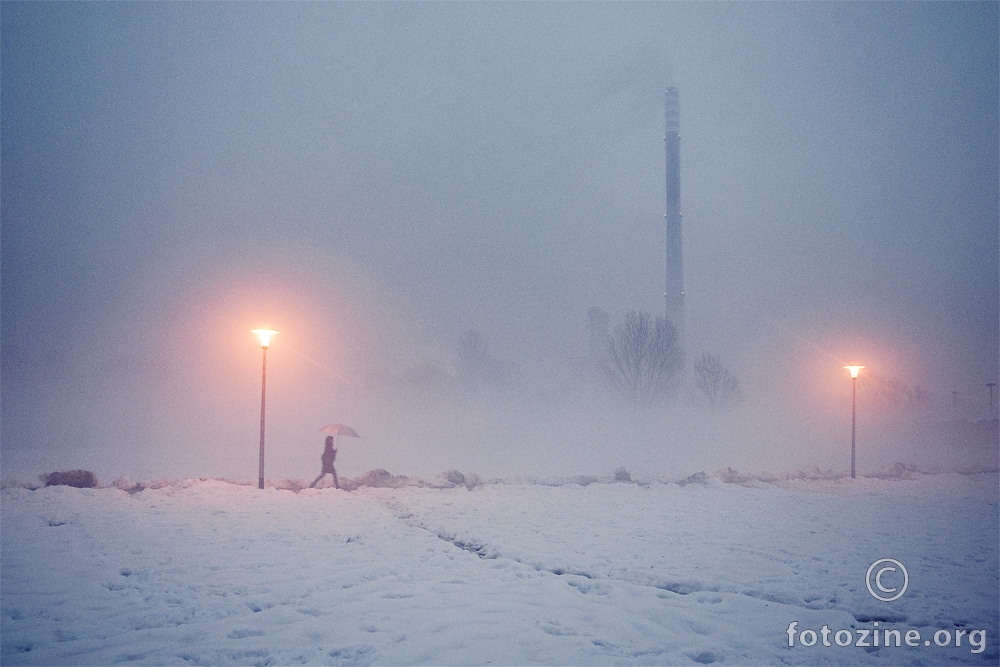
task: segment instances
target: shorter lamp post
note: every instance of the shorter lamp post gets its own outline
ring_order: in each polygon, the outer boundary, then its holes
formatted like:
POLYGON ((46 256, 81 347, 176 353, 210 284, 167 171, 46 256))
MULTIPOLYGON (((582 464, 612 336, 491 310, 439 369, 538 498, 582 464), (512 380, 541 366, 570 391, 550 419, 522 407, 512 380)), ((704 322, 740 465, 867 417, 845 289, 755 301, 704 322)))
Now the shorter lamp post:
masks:
POLYGON ((260 430, 259 461, 259 489, 264 489, 264 456, 265 424, 265 401, 266 379, 266 353, 269 346, 270 337, 280 332, 274 330, 266 329, 256 329, 251 332, 258 335, 260 339, 263 354, 262 363, 262 380, 261 403, 260 430))
POLYGON ((852 382, 852 420, 851 443, 851 477, 853 480, 856 476, 855 470, 856 450, 856 382, 859 370, 865 367, 861 365, 851 365, 843 367, 850 371, 852 382))

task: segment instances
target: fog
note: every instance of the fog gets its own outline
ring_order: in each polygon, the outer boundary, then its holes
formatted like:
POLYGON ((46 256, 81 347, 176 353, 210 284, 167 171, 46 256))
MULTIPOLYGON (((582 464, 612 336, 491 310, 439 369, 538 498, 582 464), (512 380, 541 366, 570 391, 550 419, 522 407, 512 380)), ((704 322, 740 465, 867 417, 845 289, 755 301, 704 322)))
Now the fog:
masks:
POLYGON ((849 466, 851 386, 845 363, 865 364, 858 382, 858 468, 862 473, 895 464, 956 469, 996 466, 996 449, 974 425, 992 416, 987 385, 1000 375, 998 244, 998 7, 996 3, 680 3, 441 3, 4 3, 0 15, 2 138, 0 281, 2 356, 1 460, 5 477, 77 468, 140 479, 206 475, 256 479, 262 354, 252 328, 279 329, 267 354, 266 477, 311 479, 318 471, 324 423, 349 423, 363 437, 341 441, 337 470, 344 477, 383 467, 396 474, 431 475, 453 468, 488 476, 607 474, 624 465, 635 475, 678 477, 705 469, 793 470, 812 466, 843 471, 849 466), (587 310, 603 308, 616 326, 628 311, 664 312, 664 89, 680 91, 686 306, 685 381, 662 406, 637 408, 609 391, 590 367, 587 310), (741 382, 743 403, 721 414, 707 411, 691 379, 692 364, 706 352, 718 356, 741 382), (462 376, 458 340, 469 330, 479 332, 500 374, 477 380, 462 376))

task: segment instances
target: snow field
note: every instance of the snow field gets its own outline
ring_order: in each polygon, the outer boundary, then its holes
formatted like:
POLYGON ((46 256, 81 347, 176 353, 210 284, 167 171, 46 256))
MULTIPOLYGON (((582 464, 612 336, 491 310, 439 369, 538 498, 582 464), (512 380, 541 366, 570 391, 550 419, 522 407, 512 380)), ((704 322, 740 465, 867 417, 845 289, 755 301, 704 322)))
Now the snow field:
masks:
POLYGON ((282 491, 198 479, 131 495, 116 489, 3 489, 0 540, 0 660, 5 664, 179 664, 210 665, 373 664, 997 664, 998 546, 997 475, 913 475, 913 479, 727 484, 710 477, 705 484, 563 484, 488 484, 471 490, 422 488, 282 491), (785 628, 795 620, 801 629, 888 627, 919 630, 928 638, 938 629, 987 629, 988 647, 978 654, 964 647, 789 647, 785 628), (890 604, 877 601, 867 592, 864 576, 869 564, 881 557, 894 557, 906 565, 911 581, 906 595, 890 604))

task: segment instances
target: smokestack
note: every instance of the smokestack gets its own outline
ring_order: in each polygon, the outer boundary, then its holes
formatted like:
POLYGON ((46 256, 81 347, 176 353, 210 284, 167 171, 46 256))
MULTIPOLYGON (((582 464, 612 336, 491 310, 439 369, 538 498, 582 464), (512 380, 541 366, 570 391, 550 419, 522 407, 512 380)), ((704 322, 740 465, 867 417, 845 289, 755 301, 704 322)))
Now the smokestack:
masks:
POLYGON ((667 87, 665 99, 666 199, 666 211, 665 216, 666 238, 665 314, 667 319, 676 329, 681 349, 684 349, 684 301, 682 235, 682 217, 680 205, 680 146, 679 123, 679 95, 676 87, 667 87))

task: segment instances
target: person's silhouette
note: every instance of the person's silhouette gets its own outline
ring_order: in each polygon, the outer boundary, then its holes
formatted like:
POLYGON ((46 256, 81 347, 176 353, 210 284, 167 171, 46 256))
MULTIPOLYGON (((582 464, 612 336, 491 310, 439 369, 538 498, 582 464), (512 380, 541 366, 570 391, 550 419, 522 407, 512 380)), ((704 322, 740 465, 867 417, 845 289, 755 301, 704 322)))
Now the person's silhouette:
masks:
POLYGON ((334 447, 334 439, 332 435, 326 437, 324 450, 321 456, 322 466, 321 474, 310 484, 310 488, 315 487, 327 473, 332 473, 335 486, 339 490, 339 484, 334 464, 337 451, 334 447))

